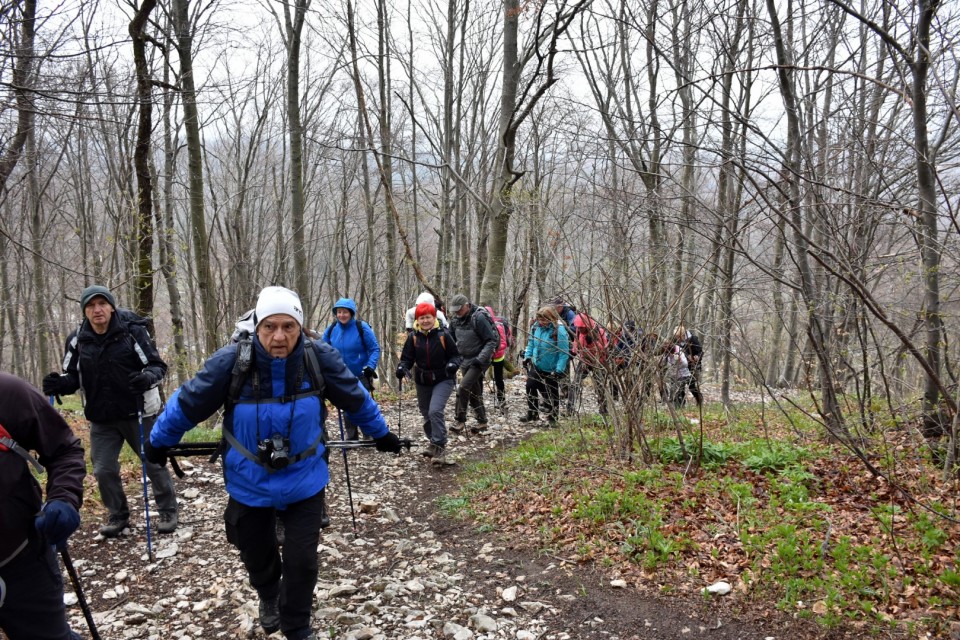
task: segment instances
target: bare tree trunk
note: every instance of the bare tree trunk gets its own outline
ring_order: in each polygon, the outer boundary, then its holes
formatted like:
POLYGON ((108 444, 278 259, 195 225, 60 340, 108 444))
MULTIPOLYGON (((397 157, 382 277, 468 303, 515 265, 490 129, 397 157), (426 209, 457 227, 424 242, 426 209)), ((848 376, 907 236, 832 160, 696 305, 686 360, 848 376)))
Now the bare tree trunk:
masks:
POLYGON ((821 306, 809 261, 809 243, 805 233, 799 184, 802 168, 802 145, 798 106, 795 92, 792 62, 787 50, 774 0, 765 0, 774 34, 774 40, 778 66, 779 86, 786 113, 788 128, 787 148, 783 174, 786 184, 789 222, 792 226, 796 251, 794 258, 798 266, 801 282, 801 289, 808 312, 808 324, 807 329, 811 348, 816 355, 819 373, 819 383, 822 399, 820 411, 831 434, 839 438, 846 434, 841 410, 836 395, 829 355, 826 351, 827 336, 824 335, 819 314, 821 306))
MULTIPOLYGON (((13 85, 17 111, 17 126, 16 131, 4 150, 0 162, 0 192, 5 190, 7 180, 17 165, 27 140, 28 133, 33 129, 35 120, 35 111, 32 87, 34 79, 34 67, 35 63, 34 52, 35 34, 36 0, 23 0, 22 9, 19 19, 20 23, 20 32, 16 50, 16 58, 12 75, 13 85)), ((10 9, 9 18, 14 18, 15 13, 10 9)))
POLYGON ((180 85, 184 116, 188 163, 188 187, 191 233, 194 258, 193 263, 196 274, 196 291, 199 296, 203 319, 203 335, 205 351, 211 354, 218 346, 217 334, 218 324, 217 320, 218 298, 210 266, 208 233, 204 205, 204 184, 202 154, 202 141, 200 136, 193 61, 193 27, 190 23, 188 8, 189 0, 172 0, 174 26, 176 34, 175 43, 180 63, 180 85))
POLYGON ((137 264, 135 276, 136 303, 135 308, 139 314, 152 318, 154 293, 152 256, 153 240, 153 207, 152 198, 153 188, 149 162, 152 127, 152 80, 146 58, 147 26, 149 15, 156 6, 156 0, 144 0, 129 26, 129 33, 132 39, 137 82, 137 94, 139 110, 136 145, 134 155, 134 163, 137 180, 137 208, 135 228, 135 237, 137 244, 137 264))

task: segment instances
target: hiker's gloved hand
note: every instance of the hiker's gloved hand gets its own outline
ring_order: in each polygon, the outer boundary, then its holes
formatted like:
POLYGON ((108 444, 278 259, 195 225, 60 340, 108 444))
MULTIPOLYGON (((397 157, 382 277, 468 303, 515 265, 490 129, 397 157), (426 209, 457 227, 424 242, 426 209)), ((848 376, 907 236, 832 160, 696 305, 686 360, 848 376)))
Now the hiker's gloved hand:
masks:
POLYGON ((80 523, 80 516, 76 508, 63 500, 50 500, 43 507, 40 513, 35 519, 35 527, 45 538, 48 543, 60 549, 65 548, 67 539, 78 527, 80 523))
POLYGON ((57 372, 52 372, 43 377, 42 383, 42 387, 44 395, 53 396, 57 396, 62 395, 69 381, 66 377, 57 372))
POLYGON ((147 437, 144 441, 144 456, 148 462, 162 466, 166 465, 169 449, 169 447, 159 447, 152 445, 151 440, 147 437))
POLYGON ((454 378, 460 366, 455 362, 448 362, 445 368, 447 376, 451 378, 454 378))
POLYGON ((408 375, 406 368, 402 365, 398 365, 397 369, 395 374, 398 380, 401 380, 408 375))
POLYGON ((529 370, 531 366, 532 363, 530 358, 523 358, 522 363, 522 367, 527 370, 529 370))
POLYGON ((400 440, 397 435, 392 432, 389 432, 385 435, 374 439, 376 449, 381 452, 387 452, 399 454, 402 450, 402 445, 400 440))
POLYGON ((141 371, 139 372, 130 372, 128 379, 128 383, 130 391, 136 394, 143 393, 152 387, 155 381, 153 375, 147 372, 141 371))
POLYGON ((379 378, 376 372, 376 370, 368 366, 362 369, 362 375, 366 378, 370 380, 379 378))

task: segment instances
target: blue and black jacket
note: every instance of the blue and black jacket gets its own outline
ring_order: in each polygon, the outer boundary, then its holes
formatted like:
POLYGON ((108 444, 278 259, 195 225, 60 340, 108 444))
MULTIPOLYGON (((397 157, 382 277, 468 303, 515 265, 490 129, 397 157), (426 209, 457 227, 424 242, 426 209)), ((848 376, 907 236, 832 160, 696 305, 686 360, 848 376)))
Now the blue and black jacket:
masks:
MULTIPOLYGON (((244 384, 236 404, 227 402, 237 351, 236 344, 223 347, 207 360, 198 374, 174 392, 152 430, 150 440, 154 447, 169 447, 178 443, 183 434, 227 404, 223 427, 249 452, 256 452, 258 443, 276 434, 289 439, 291 457, 301 454, 319 441, 325 418, 324 400, 329 400, 368 436, 378 439, 389 432, 378 406, 344 363, 338 352, 328 345, 318 342, 308 342, 315 351, 324 385, 322 397, 307 393, 314 387, 304 356, 305 340, 303 336, 287 358, 273 358, 253 335, 254 363, 259 380, 260 397, 255 397, 252 371, 244 384)), ((313 496, 327 485, 330 477, 321 442, 315 454, 293 463, 283 469, 273 471, 246 457, 234 447, 229 447, 224 456, 224 473, 227 493, 245 506, 282 508, 313 496)))

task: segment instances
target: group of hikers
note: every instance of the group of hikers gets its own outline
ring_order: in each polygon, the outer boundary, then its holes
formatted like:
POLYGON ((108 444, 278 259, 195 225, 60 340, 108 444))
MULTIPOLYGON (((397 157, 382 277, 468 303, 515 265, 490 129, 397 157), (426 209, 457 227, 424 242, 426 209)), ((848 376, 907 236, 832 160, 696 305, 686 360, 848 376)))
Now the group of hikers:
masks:
MULTIPOLYGON (((333 321, 320 333, 306 328, 300 296, 285 287, 269 286, 260 291, 254 308, 238 320, 231 342, 216 352, 163 403, 159 387, 167 371, 144 318, 119 306, 109 288, 93 284, 80 294, 81 324, 67 337, 62 368, 43 377, 43 396, 24 381, 0 372, 0 489, 5 497, 0 506, 0 627, 10 640, 35 639, 65 640, 78 637, 67 624, 54 548, 65 554, 68 537, 79 527, 85 465, 83 447, 54 406, 54 400, 80 391, 90 430, 90 462, 108 518, 98 531, 105 539, 120 536, 130 525, 130 512, 122 481, 119 458, 124 441, 141 457, 157 508, 156 533, 171 534, 179 525, 179 505, 166 461, 185 433, 223 409, 221 454, 228 502, 224 515, 227 540, 238 549, 250 583, 259 596, 259 624, 268 634, 280 630, 288 640, 312 640, 311 616, 320 529, 328 525, 324 496, 328 479, 327 401, 339 412, 342 443, 365 440, 379 451, 397 454, 410 445, 391 432, 372 393, 382 350, 371 325, 359 319, 356 301, 343 297, 332 304, 333 321), (46 468, 46 500, 30 468, 46 468)), ((573 412, 586 376, 593 376, 601 413, 608 412, 607 391, 613 371, 641 379, 651 362, 673 382, 666 395, 681 406, 688 390, 702 403, 698 380, 703 348, 696 336, 681 326, 664 346, 628 321, 614 333, 559 299, 538 309, 520 357, 526 376, 526 423, 545 417, 549 426, 557 423, 562 402, 573 412)), ((482 435, 489 427, 482 389, 488 368, 493 372, 495 408, 506 406, 504 370, 516 333, 505 318, 457 293, 446 309, 430 292, 423 292, 405 315, 406 335, 395 374, 400 384, 412 378, 427 443, 421 454, 433 465, 450 464, 445 410, 451 395, 455 395, 452 434, 466 432, 468 406, 475 417, 469 432, 482 435)))

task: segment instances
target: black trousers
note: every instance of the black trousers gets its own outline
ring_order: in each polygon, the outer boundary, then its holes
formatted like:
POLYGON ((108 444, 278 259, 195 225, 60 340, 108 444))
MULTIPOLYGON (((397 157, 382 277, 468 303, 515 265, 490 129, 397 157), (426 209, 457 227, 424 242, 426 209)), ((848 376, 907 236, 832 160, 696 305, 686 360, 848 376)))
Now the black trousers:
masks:
POLYGON ((80 637, 71 632, 68 627, 65 612, 62 575, 52 547, 35 538, 15 557, 0 569, 0 627, 10 640, 69 640, 80 637))
POLYGON ((542 406, 550 421, 556 421, 559 409, 559 380, 557 376, 548 374, 532 368, 526 382, 526 391, 528 414, 538 414, 541 406, 542 406), (541 398, 544 404, 540 403, 541 398))
POLYGON ((281 629, 286 637, 296 636, 310 626, 313 603, 313 591, 317 581, 318 569, 317 551, 324 508, 324 490, 309 498, 290 505, 284 511, 268 507, 250 507, 230 498, 224 515, 228 541, 239 550, 251 584, 263 600, 280 596, 281 629), (283 522, 285 534, 282 557, 276 537, 276 518, 283 522))
POLYGON ((482 397, 484 368, 477 366, 472 366, 463 372, 455 403, 455 419, 459 422, 464 422, 466 418, 467 405, 474 409, 477 420, 481 423, 486 423, 487 419, 482 397))

